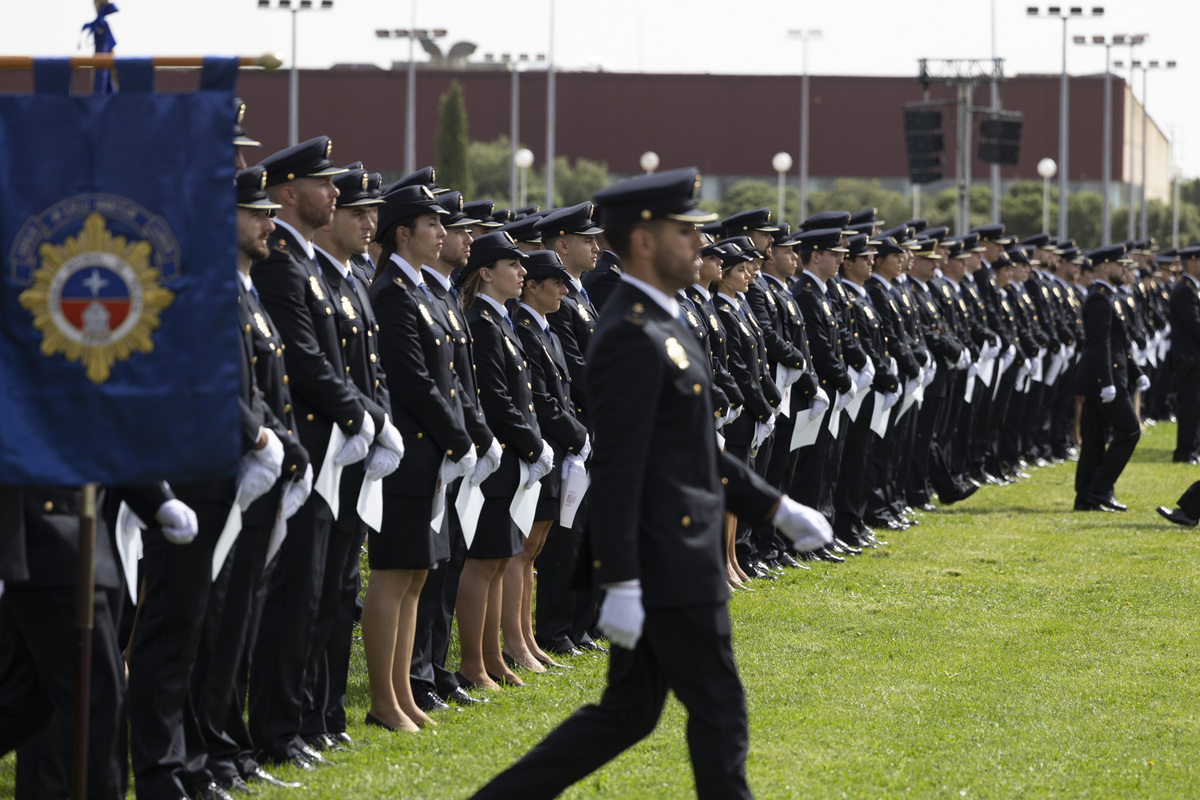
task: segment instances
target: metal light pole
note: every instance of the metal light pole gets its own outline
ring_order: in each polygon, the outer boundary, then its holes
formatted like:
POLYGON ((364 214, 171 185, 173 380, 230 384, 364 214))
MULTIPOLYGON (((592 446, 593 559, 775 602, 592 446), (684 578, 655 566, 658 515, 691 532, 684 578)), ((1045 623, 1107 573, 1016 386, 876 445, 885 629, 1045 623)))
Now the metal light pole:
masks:
MULTIPOLYGON (((1135 233, 1135 225, 1133 213, 1134 205, 1133 156, 1132 148, 1133 128, 1133 114, 1129 112, 1126 116, 1128 122, 1125 132, 1125 145, 1123 150, 1129 153, 1127 191, 1127 240, 1133 240, 1135 233)), ((1130 98, 1133 98, 1134 63, 1133 56, 1135 47, 1145 43, 1149 34, 1138 34, 1130 36, 1113 36, 1113 43, 1119 45, 1127 44, 1130 49, 1130 67, 1129 78, 1127 82, 1130 98)), ((1119 70, 1123 65, 1123 61, 1117 61, 1112 65, 1119 70)), ((1123 156, 1122 164, 1124 168, 1125 160, 1123 156)))
MULTIPOLYGON (((1172 168, 1173 190, 1173 210, 1172 233, 1172 248, 1179 249, 1180 184, 1182 176, 1182 169, 1177 165, 1173 163, 1172 168)), ((1173 144, 1174 136, 1172 136, 1172 162, 1174 159, 1174 148, 1173 144)))
POLYGON ((1112 108, 1111 91, 1112 75, 1111 48, 1113 44, 1123 44, 1128 37, 1118 34, 1109 39, 1104 36, 1094 35, 1090 40, 1082 36, 1072 37, 1076 45, 1096 45, 1105 47, 1105 77, 1103 115, 1102 186, 1102 244, 1106 245, 1111 242, 1111 169, 1112 143, 1112 108))
POLYGON ((1049 233, 1049 217, 1050 181, 1057 172, 1057 166, 1053 159, 1047 157, 1040 160, 1037 165, 1037 172, 1043 179, 1043 233, 1049 233))
MULTIPOLYGON (((1148 239, 1147 198, 1146 194, 1147 178, 1148 124, 1147 96, 1148 76, 1149 70, 1160 69, 1173 69, 1176 65, 1175 60, 1163 62, 1152 60, 1143 65, 1142 132, 1142 153, 1141 176, 1140 205, 1140 239, 1148 239)), ((1135 67, 1138 62, 1134 62, 1135 67)))
POLYGON ((785 220, 785 187, 786 173, 792 168, 793 161, 789 153, 783 152, 777 152, 772 159, 772 166, 778 175, 778 190, 777 201, 778 214, 777 219, 781 220, 785 220))
POLYGON ((410 20, 412 27, 405 29, 379 29, 375 32, 378 39, 407 39, 409 44, 406 83, 404 160, 404 170, 410 174, 416 170, 415 146, 416 126, 416 115, 415 100, 416 96, 415 41, 429 42, 446 35, 447 31, 443 29, 415 29, 416 9, 416 0, 412 0, 410 20))
POLYGON ((555 35, 555 0, 549 0, 549 40, 547 66, 547 99, 546 104, 547 122, 545 167, 546 185, 546 208, 551 208, 555 206, 554 197, 554 175, 556 116, 555 55, 554 43, 555 35))
MULTIPOLYGON (((1068 181, 1069 174, 1068 165, 1069 85, 1067 69, 1067 23, 1071 18, 1102 17, 1105 9, 1098 6, 1092 7, 1090 14, 1085 15, 1083 7, 1070 7, 1065 10, 1058 6, 1049 6, 1046 10, 1047 18, 1061 19, 1063 27, 1062 42, 1062 67, 1060 81, 1060 119, 1059 142, 1059 193, 1058 238, 1067 239, 1068 181)), ((1027 14, 1032 17, 1039 17, 1039 7, 1028 7, 1027 14)))
MULTIPOLYGON (((490 64, 496 63, 503 64, 510 72, 510 179, 509 196, 513 204, 516 204, 518 185, 517 153, 520 146, 520 99, 519 76, 530 60, 529 54, 519 53, 515 59, 508 53, 501 54, 498 60, 493 53, 485 53, 484 62, 490 64)), ((538 62, 545 62, 545 54, 538 53, 534 56, 538 62)))
MULTIPOLYGON (((1001 182, 1000 165, 992 162, 989 166, 991 193, 991 224, 999 224, 1001 213, 1001 182)), ((996 28, 996 0, 991 0, 991 56, 994 61, 997 57, 996 28)), ((994 78, 991 82, 990 104, 992 111, 998 111, 1001 106, 999 80, 994 78)))
POLYGON ((289 146, 297 144, 299 136, 298 129, 298 109, 299 99, 297 53, 297 13, 314 9, 329 10, 333 9, 333 0, 320 0, 319 5, 315 5, 313 0, 278 0, 277 5, 272 5, 271 0, 258 0, 257 7, 261 10, 279 10, 291 12, 291 61, 289 79, 289 146))
MULTIPOLYGON (((810 91, 808 61, 808 41, 822 39, 822 31, 815 29, 806 30, 789 30, 788 38, 800 40, 802 49, 802 87, 801 110, 801 125, 799 151, 799 213, 798 224, 803 222, 806 214, 808 186, 809 146, 809 121, 810 91)), ((782 203, 779 217, 782 219, 782 203)))

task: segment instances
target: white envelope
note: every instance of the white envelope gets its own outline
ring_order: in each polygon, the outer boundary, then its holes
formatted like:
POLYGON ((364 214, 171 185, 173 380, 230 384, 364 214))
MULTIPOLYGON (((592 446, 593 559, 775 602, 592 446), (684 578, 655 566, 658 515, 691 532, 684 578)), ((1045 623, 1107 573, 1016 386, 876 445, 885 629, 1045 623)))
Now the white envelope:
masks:
POLYGON ((382 480, 368 480, 364 478, 356 504, 356 510, 360 518, 370 529, 377 532, 381 529, 383 496, 382 487, 382 480))
POLYGON ((280 508, 277 509, 276 520, 271 532, 265 563, 269 565, 272 561, 284 542, 288 531, 287 526, 287 520, 283 519, 281 502, 280 508))
POLYGON ((510 506, 510 516, 524 537, 528 537, 532 527, 536 510, 537 501, 540 496, 541 488, 540 481, 534 484, 532 488, 525 489, 529 476, 529 469, 527 464, 520 462, 520 473, 518 486, 510 506))
POLYGON ((826 413, 826 417, 828 420, 828 429, 831 436, 836 438, 840 429, 840 421, 842 414, 842 410, 838 410, 834 405, 832 405, 826 413))
POLYGON ((870 392, 869 387, 864 387, 864 389, 858 391, 853 399, 845 410, 849 416, 851 422, 856 421, 858 413, 866 398, 870 392))
POLYGON ((477 531, 478 523, 484 499, 480 486, 471 484, 469 480, 462 480, 455 505, 465 542, 469 549, 477 531))
POLYGON ((872 416, 870 424, 870 429, 878 436, 883 438, 885 435, 892 408, 884 409, 884 394, 876 392, 872 416))
POLYGON ((976 380, 976 375, 969 375, 966 383, 964 395, 964 401, 969 404, 971 404, 976 380))
POLYGON ((590 476, 586 470, 570 470, 560 489, 560 524, 566 528, 571 528, 584 497, 590 485, 590 476))
POLYGON ((335 424, 332 428, 324 459, 315 479, 314 491, 325 500, 330 509, 335 520, 339 518, 339 496, 340 482, 343 466, 334 465, 335 457, 347 440, 340 428, 335 424))
POLYGON ((138 588, 136 584, 137 564, 142 555, 142 542, 141 531, 145 526, 140 519, 124 501, 119 507, 116 523, 115 539, 119 558, 131 600, 136 605, 138 588))
POLYGON ((446 497, 447 487, 441 477, 449 461, 449 457, 444 457, 443 461, 439 470, 436 488, 431 511, 431 517, 430 526, 436 534, 440 534, 445 513, 446 507, 446 497))
POLYGON ((242 529, 242 513, 239 503, 233 502, 229 514, 214 549, 212 560, 211 581, 215 581, 219 574, 229 553, 242 529))
POLYGON ((809 419, 808 411, 806 410, 799 414, 791 436, 790 450, 795 450, 815 444, 824 414, 814 419, 809 419))

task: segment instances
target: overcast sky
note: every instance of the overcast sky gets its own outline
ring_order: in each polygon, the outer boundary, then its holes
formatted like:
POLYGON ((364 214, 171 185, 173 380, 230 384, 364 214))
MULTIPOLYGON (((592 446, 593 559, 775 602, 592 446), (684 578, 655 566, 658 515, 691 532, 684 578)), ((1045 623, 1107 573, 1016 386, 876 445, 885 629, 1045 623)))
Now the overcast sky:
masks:
MULTIPOLYGON (((1053 18, 1030 19, 1025 12, 1036 0, 856 0, 852 3, 767 0, 754 4, 719 0, 602 0, 593 3, 576 0, 442 0, 334 0, 334 8, 298 14, 298 62, 302 68, 322 68, 338 62, 371 62, 384 66, 407 57, 407 42, 376 39, 375 28, 409 28, 415 8, 416 27, 448 29, 446 46, 464 40, 478 44, 478 53, 550 53, 550 2, 555 2, 554 59, 561 69, 602 69, 614 71, 800 74, 801 42, 788 38, 788 30, 820 30, 821 38, 808 44, 810 73, 834 75, 917 75, 919 58, 992 58, 994 5, 995 56, 1005 59, 1005 74, 1061 72, 1063 23, 1053 18)), ((1200 0, 1114 0, 1105 4, 1103 17, 1070 20, 1068 35, 1149 34, 1148 42, 1135 53, 1138 60, 1178 61, 1177 69, 1149 72, 1149 112, 1176 145, 1177 162, 1188 177, 1200 176, 1200 102, 1194 89, 1200 76, 1200 56, 1194 56, 1196 31, 1200 29, 1200 0)), ((256 0, 114 0, 121 10, 110 18, 120 55, 225 54, 251 55, 271 51, 291 62, 291 13, 258 10, 256 0)), ((95 16, 92 0, 0 0, 5 25, 0 26, 0 55, 70 55, 80 51, 80 26, 95 16)), ((1104 70, 1104 47, 1068 45, 1068 70, 1073 74, 1093 74, 1104 70)), ((1129 61, 1129 47, 1113 47, 1113 60, 1129 61)), ((1138 98, 1143 94, 1140 71, 1133 87, 1138 98)))

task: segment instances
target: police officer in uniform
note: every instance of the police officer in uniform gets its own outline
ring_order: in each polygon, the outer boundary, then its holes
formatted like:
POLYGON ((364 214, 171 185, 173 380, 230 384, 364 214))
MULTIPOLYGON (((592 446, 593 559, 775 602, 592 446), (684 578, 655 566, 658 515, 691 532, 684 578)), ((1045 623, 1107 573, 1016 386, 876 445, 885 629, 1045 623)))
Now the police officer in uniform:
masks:
POLYGON ((608 685, 599 703, 579 710, 521 760, 479 792, 478 798, 551 798, 652 732, 669 691, 674 691, 691 715, 689 744, 699 797, 749 798, 743 763, 748 747, 744 696, 734 663, 728 623, 726 574, 721 555, 721 510, 726 501, 734 511, 752 519, 774 516, 789 537, 807 549, 828 541, 831 533, 814 512, 782 497, 737 460, 718 453, 712 425, 707 358, 680 319, 673 294, 695 279, 694 259, 700 242, 694 223, 708 219, 694 202, 699 175, 691 168, 643 176, 602 190, 596 196, 611 243, 626 267, 622 285, 610 297, 608 311, 597 332, 588 379, 597 434, 593 471, 589 561, 598 583, 607 589, 599 624, 613 642, 608 685))

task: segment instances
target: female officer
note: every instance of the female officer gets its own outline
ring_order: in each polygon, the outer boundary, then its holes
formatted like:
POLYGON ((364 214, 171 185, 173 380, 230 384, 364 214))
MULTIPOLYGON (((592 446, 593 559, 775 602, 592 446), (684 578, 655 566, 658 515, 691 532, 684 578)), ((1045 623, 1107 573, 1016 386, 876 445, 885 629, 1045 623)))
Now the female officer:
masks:
MULTIPOLYGON (((572 399, 567 359, 557 338, 552 334, 548 317, 560 308, 570 277, 556 251, 540 250, 526 254, 526 274, 520 304, 515 313, 516 326, 529 366, 535 412, 542 434, 553 450, 556 467, 543 479, 533 527, 522 552, 509 563, 504 580, 504 608, 502 616, 506 655, 518 663, 536 672, 545 672, 543 664, 555 663, 535 642, 532 618, 534 563, 549 536, 571 536, 570 530, 560 527, 551 531, 560 516, 560 500, 566 469, 582 470, 590 447, 586 428, 576 417, 576 406, 572 399)), ((556 595, 549 587, 570 580, 570 570, 559 569, 560 565, 542 564, 539 568, 539 632, 544 638, 542 607, 556 595)))
POLYGON ((478 395, 488 424, 504 451, 499 469, 481 484, 484 500, 475 535, 468 548, 459 586, 456 606, 461 647, 460 684, 496 690, 499 683, 522 686, 522 682, 503 661, 500 640, 500 622, 505 572, 509 559, 523 552, 522 533, 510 516, 510 506, 522 478, 521 463, 527 465, 525 487, 532 486, 553 467, 553 451, 544 441, 535 415, 528 362, 505 303, 520 296, 525 275, 522 254, 508 233, 496 232, 478 237, 472 245, 470 256, 458 280, 460 298, 473 339, 478 395))
POLYGON ((474 469, 476 454, 455 392, 459 384, 452 367, 454 350, 441 315, 435 313, 420 267, 436 262, 446 233, 439 217, 447 213, 424 186, 408 186, 385 195, 376 236, 382 251, 369 297, 379 325, 379 352, 391 389, 391 415, 404 440, 405 454, 398 469, 384 479, 382 529, 370 537, 369 560, 371 571, 363 606, 362 629, 372 699, 366 722, 394 730, 414 731, 432 721, 416 706, 408 676, 414 640, 418 600, 428 570, 449 556, 448 535, 433 526, 435 505, 444 497, 444 486, 474 469))

